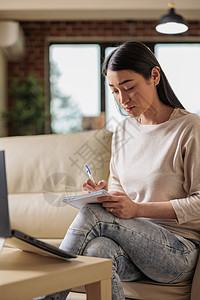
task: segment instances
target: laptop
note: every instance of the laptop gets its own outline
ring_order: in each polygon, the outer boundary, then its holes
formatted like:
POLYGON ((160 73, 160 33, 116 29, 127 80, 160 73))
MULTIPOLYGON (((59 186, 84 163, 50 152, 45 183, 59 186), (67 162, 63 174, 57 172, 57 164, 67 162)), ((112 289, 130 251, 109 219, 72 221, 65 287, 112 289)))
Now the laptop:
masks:
POLYGON ((0 150, 0 246, 2 247, 5 240, 5 245, 11 247, 17 248, 22 250, 31 252, 43 255, 56 257, 64 260, 72 258, 76 258, 77 256, 69 253, 58 248, 52 245, 37 239, 23 232, 13 229, 12 230, 10 226, 9 211, 8 201, 7 182, 6 176, 5 157, 5 152, 0 150))

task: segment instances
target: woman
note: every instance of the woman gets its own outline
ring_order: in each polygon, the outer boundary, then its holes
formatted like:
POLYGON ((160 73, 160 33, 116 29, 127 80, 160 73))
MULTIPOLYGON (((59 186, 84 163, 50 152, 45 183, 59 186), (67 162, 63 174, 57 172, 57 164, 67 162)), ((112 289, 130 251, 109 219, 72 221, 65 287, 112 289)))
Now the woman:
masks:
MULTIPOLYGON (((110 196, 101 198, 102 204, 85 206, 79 213, 70 227, 61 245, 62 249, 76 254, 111 258, 113 261, 112 300, 125 300, 121 281, 134 281, 147 278, 164 283, 175 283, 191 279, 196 265, 200 239, 198 222, 200 214, 200 167, 199 163, 200 151, 200 118, 196 115, 186 111, 173 92, 158 62, 151 51, 144 45, 138 42, 126 42, 113 51, 105 61, 103 67, 103 71, 118 105, 128 113, 129 117, 125 118, 117 127, 113 137, 111 162, 110 166, 111 186, 109 190, 110 196)), ((83 185, 83 190, 90 192, 100 189, 107 188, 104 180, 94 184, 89 178, 83 185)))

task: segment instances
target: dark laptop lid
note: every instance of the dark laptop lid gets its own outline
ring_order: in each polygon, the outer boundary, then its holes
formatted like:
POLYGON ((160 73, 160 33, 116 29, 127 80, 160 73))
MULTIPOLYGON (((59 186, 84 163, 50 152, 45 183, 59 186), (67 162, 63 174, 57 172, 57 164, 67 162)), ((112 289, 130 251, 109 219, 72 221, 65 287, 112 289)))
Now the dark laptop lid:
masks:
POLYGON ((11 232, 9 214, 8 205, 8 201, 7 182, 6 177, 5 160, 5 156, 4 151, 0 151, 0 237, 6 238, 11 236, 11 232))

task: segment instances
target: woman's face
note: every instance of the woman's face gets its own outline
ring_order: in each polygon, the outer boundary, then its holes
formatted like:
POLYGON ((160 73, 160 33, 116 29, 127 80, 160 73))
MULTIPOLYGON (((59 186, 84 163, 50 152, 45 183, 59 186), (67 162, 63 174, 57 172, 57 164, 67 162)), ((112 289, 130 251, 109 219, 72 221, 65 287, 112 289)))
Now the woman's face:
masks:
POLYGON ((158 99, 157 91, 156 86, 159 82, 159 71, 156 67, 152 69, 152 76, 147 80, 141 75, 131 70, 125 70, 115 71, 107 70, 107 77, 109 85, 116 100, 121 107, 128 113, 130 117, 134 118, 139 116, 145 112, 151 107, 153 106, 154 101, 158 99))

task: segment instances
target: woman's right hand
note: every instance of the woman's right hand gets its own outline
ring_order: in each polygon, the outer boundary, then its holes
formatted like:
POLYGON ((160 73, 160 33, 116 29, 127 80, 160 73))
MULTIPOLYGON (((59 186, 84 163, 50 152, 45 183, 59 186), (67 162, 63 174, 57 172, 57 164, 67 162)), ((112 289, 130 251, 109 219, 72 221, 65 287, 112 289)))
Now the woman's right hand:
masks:
POLYGON ((90 179, 87 179, 82 185, 82 190, 87 193, 89 193, 104 189, 107 190, 107 184, 105 180, 102 180, 98 182, 94 182, 90 179))

